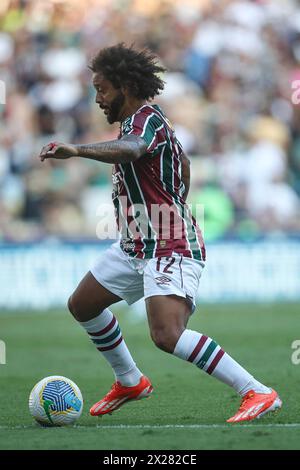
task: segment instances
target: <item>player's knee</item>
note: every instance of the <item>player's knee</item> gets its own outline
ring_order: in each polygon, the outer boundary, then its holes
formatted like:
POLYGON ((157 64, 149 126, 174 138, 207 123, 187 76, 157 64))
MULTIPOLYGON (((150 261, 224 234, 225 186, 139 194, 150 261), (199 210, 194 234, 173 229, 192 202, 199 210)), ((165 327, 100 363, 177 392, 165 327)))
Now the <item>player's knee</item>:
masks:
POLYGON ((180 336, 177 331, 171 332, 173 331, 167 330, 152 330, 151 333, 151 337, 155 345, 160 349, 168 353, 172 354, 174 350, 180 336))
POLYGON ((84 321, 82 318, 84 314, 84 311, 80 301, 74 294, 70 296, 68 300, 68 308, 70 312, 76 320, 80 321, 84 321))
POLYGON ((67 305, 70 312, 74 317, 75 315, 75 308, 73 300, 73 296, 71 295, 68 300, 67 305))
POLYGON ((91 300, 85 296, 81 295, 76 292, 74 292, 68 300, 68 308, 70 312, 77 321, 82 322, 87 321, 101 313, 107 306, 100 301, 94 302, 96 301, 91 300))

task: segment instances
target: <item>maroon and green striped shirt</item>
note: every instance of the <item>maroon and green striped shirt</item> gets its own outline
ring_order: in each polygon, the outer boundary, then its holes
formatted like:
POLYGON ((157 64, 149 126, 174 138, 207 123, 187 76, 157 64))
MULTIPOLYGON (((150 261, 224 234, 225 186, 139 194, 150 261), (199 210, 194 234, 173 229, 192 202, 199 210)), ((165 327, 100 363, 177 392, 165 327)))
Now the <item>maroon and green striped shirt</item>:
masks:
POLYGON ((147 144, 146 154, 136 161, 125 164, 115 164, 113 170, 113 200, 118 227, 121 237, 121 248, 130 256, 140 258, 152 258, 166 256, 171 256, 173 252, 201 261, 205 261, 205 249, 201 232, 188 206, 182 198, 185 188, 181 176, 181 160, 182 148, 175 135, 173 128, 158 105, 151 105, 145 104, 136 113, 121 123, 119 139, 125 134, 141 136, 147 144))

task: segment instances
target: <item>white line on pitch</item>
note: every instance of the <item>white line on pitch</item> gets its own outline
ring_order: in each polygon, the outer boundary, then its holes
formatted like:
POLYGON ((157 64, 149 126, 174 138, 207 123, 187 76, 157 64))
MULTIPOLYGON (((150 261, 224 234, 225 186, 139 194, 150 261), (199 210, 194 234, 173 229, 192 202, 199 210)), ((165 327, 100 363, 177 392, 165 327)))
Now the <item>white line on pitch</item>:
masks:
MULTIPOLYGON (((177 424, 171 425, 173 424, 163 425, 103 425, 99 424, 95 427, 105 429, 193 429, 226 428, 228 429, 233 426, 229 424, 190 424, 192 425, 184 424, 177 424)), ((243 424, 242 427, 249 427, 253 428, 260 427, 300 427, 300 423, 293 423, 289 424, 288 423, 284 424, 243 424)), ((74 428, 84 428, 89 426, 80 425, 76 426, 75 424, 74 428)))
MULTIPOLYGON (((80 425, 68 426, 68 428, 83 429, 91 429, 95 428, 104 429, 210 429, 212 428, 217 429, 219 428, 234 429, 249 428, 296 428, 300 427, 300 423, 276 423, 274 424, 241 424, 238 426, 233 426, 229 424, 177 424, 155 425, 104 425, 98 424, 94 426, 92 425, 80 425)), ((30 429, 36 429, 40 428, 34 424, 30 425, 4 426, 0 426, 0 430, 30 429)))

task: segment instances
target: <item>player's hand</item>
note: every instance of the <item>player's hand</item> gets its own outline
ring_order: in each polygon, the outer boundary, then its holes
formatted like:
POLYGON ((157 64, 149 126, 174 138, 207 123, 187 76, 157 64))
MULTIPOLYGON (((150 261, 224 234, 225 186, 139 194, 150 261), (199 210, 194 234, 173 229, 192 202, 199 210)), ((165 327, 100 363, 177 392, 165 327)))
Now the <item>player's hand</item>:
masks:
POLYGON ((46 159, 50 158, 59 159, 66 159, 74 156, 78 156, 78 151, 76 145, 60 143, 58 142, 51 142, 42 148, 41 152, 39 156, 39 157, 42 162, 46 159))

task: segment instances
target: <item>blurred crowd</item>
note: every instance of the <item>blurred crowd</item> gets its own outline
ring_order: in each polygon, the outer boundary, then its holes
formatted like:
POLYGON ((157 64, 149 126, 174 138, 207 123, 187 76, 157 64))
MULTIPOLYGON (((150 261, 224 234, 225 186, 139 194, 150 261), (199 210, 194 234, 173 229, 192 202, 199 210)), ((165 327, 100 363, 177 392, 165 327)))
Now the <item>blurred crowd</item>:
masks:
POLYGON ((298 93, 293 84, 300 84, 300 6, 297 0, 150 0, 0 0, 0 241, 28 241, 57 236, 69 239, 95 238, 99 204, 111 201, 111 166, 86 160, 72 159, 65 162, 49 161, 41 163, 38 158, 41 147, 52 140, 76 143, 94 142, 116 138, 119 126, 110 126, 95 104, 88 63, 97 50, 121 41, 154 51, 168 71, 164 77, 166 88, 157 100, 173 123, 178 137, 191 160, 192 186, 188 200, 192 205, 203 204, 205 213, 205 239, 210 240, 235 236, 244 238, 285 233, 300 234, 300 106, 292 98, 298 93))

